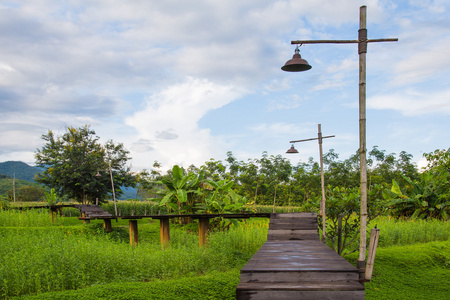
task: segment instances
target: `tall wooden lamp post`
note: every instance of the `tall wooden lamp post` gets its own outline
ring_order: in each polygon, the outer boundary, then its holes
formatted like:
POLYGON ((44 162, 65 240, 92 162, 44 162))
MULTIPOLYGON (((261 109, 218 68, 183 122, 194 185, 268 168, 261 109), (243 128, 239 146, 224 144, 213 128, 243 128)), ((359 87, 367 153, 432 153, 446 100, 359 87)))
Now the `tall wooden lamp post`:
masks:
MULTIPOLYGON (((367 6, 360 6, 360 28, 358 32, 358 40, 303 40, 291 41, 291 44, 301 45, 306 44, 343 44, 354 43, 358 44, 359 64, 359 119, 360 145, 359 149, 360 157, 360 171, 361 175, 360 188, 360 198, 361 204, 360 217, 361 221, 359 254, 358 265, 359 269, 364 268, 366 257, 366 238, 367 216, 367 175, 366 152, 366 62, 367 44, 373 42, 397 42, 398 38, 374 39, 368 39, 367 36, 366 22, 367 6)), ((294 57, 287 62, 281 69, 290 72, 297 72, 309 70, 311 67, 306 60, 302 59, 297 46, 294 57)))
POLYGON ((314 138, 299 140, 290 141, 291 145, 292 144, 291 148, 285 153, 292 154, 298 153, 298 150, 294 148, 294 143, 314 140, 318 140, 319 148, 320 161, 321 179, 321 187, 322 199, 320 205, 320 211, 322 218, 322 240, 325 244, 326 225, 326 221, 325 204, 326 203, 325 196, 324 172, 323 169, 323 159, 322 140, 326 138, 330 138, 335 137, 335 135, 329 136, 322 136, 321 128, 321 124, 318 124, 318 138, 314 138))

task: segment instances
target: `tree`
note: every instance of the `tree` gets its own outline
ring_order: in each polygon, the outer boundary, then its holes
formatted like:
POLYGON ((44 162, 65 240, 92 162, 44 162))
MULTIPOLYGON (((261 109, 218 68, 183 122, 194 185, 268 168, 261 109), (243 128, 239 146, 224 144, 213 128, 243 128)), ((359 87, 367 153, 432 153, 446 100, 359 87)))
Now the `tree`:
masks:
POLYGON ((161 165, 158 161, 154 161, 153 168, 149 171, 145 169, 138 173, 136 177, 137 183, 138 183, 137 188, 138 189, 137 194, 139 199, 157 198, 157 192, 162 186, 156 182, 161 180, 163 177, 161 173, 161 165))
MULTIPOLYGON (((16 189, 16 197, 17 201, 30 202, 42 201, 45 195, 45 191, 42 187, 38 187, 29 185, 25 185, 17 188, 16 189)), ((13 191, 12 189, 8 191, 6 195, 11 199, 13 199, 13 191)))
POLYGON ((100 144, 99 139, 89 125, 79 128, 69 127, 62 136, 57 136, 50 130, 41 137, 46 141, 42 149, 37 149, 35 154, 36 166, 45 170, 37 175, 37 181, 55 189, 59 196, 66 195, 81 203, 95 203, 96 199, 103 201, 112 189, 109 171, 111 170, 116 195, 122 195, 122 186, 135 186, 135 179, 126 163, 132 158, 128 157, 129 152, 125 150, 123 144, 114 144, 111 140, 106 142, 105 145, 100 144))

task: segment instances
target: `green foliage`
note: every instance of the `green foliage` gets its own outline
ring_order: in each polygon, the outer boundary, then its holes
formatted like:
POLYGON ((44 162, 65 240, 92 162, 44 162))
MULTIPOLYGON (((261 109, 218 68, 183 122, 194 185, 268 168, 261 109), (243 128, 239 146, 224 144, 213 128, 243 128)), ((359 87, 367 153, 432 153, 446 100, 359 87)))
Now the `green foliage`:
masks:
POLYGON ((116 145, 111 141, 107 141, 103 146, 99 142, 99 137, 95 136, 95 132, 87 125, 77 129, 70 126, 62 136, 56 137, 52 131, 41 136, 46 142, 42 149, 38 149, 35 154, 36 165, 44 170, 37 177, 37 181, 55 189, 59 196, 65 195, 83 203, 95 203, 96 199, 103 201, 112 188, 110 174, 112 172, 115 193, 119 196, 122 192, 121 186, 135 186, 135 180, 126 164, 129 159, 128 153, 121 144, 116 145))
POLYGON ((0 195, 0 212, 1 210, 5 210, 10 207, 8 206, 10 205, 7 197, 3 196, 0 195))
POLYGON ((13 186, 15 186, 16 190, 17 190, 22 187, 27 186, 32 186, 36 188, 43 188, 43 185, 35 182, 32 182, 18 179, 14 179, 8 176, 4 175, 0 175, 0 195, 3 195, 8 197, 13 200, 13 186))
POLYGON ((50 292, 32 296, 21 297, 21 299, 44 299, 42 300, 53 299, 75 300, 82 299, 106 299, 127 300, 131 299, 136 300, 143 299, 162 300, 171 299, 175 300, 182 299, 212 300, 221 299, 236 299, 235 288, 239 283, 239 269, 235 269, 227 272, 212 272, 206 275, 185 277, 178 279, 171 279, 162 281, 138 282, 130 282, 120 283, 116 282, 106 285, 96 285, 80 290, 73 290, 61 292, 50 292))
POLYGON ((163 251, 159 244, 159 223, 140 222, 139 229, 141 237, 139 247, 130 247, 128 239, 126 221, 113 226, 113 234, 105 234, 99 222, 88 225, 75 225, 51 224, 49 214, 40 214, 48 219, 48 224, 36 222, 39 212, 35 211, 16 212, 12 217, 9 211, 1 211, 0 220, 11 220, 7 222, 0 221, 1 230, 0 239, 0 256, 2 260, 0 267, 0 295, 7 298, 27 294, 39 294, 50 291, 62 291, 115 282, 168 280, 176 278, 187 278, 217 272, 240 269, 265 241, 267 234, 267 221, 262 223, 250 221, 238 227, 232 227, 228 232, 211 233, 209 248, 198 248, 198 236, 188 233, 181 227, 171 229, 170 247, 163 251), (27 223, 11 223, 10 221, 18 220, 18 214, 26 215, 30 213, 35 223, 34 227, 24 227, 27 223))
POLYGON ((393 180, 391 189, 383 191, 383 197, 389 201, 390 213, 397 218, 403 217, 420 218, 440 218, 445 220, 448 218, 448 214, 450 207, 450 199, 448 177, 448 172, 445 171, 438 174, 434 174, 430 172, 425 172, 421 174, 420 181, 413 181, 405 176, 404 179, 407 183, 405 187, 406 192, 402 192, 397 182, 393 180))
MULTIPOLYGON (((48 211, 31 210, 23 211, 0 211, 0 256, 2 260, 0 267, 0 298, 11 298, 22 295, 22 299, 234 299, 234 292, 239 280, 239 271, 266 240, 268 228, 268 219, 252 219, 233 227, 228 231, 211 233, 208 248, 199 248, 197 235, 188 233, 183 226, 172 226, 171 231, 171 247, 162 252, 159 242, 159 223, 139 220, 140 243, 138 247, 129 247, 126 219, 113 224, 113 231, 110 235, 103 232, 101 221, 94 221, 87 225, 81 225, 77 218, 57 218, 55 223, 51 223, 48 211)), ((381 232, 372 282, 366 283, 366 299, 429 299, 431 290, 435 299, 446 299, 450 259, 449 222, 434 220, 397 221, 385 217, 374 220, 381 232), (442 242, 424 243, 439 238, 442 242)), ((358 256, 353 254, 346 257, 351 262, 355 262, 358 256)))
POLYGON ((337 187, 331 189, 327 198, 326 207, 327 228, 326 229, 326 238, 329 244, 338 254, 343 255, 354 252, 358 249, 358 245, 355 241, 359 234, 360 222, 359 209, 360 211, 360 196, 359 189, 353 188, 342 188, 337 187), (347 253, 344 253, 344 249, 347 249, 347 253))
POLYGON ((171 177, 162 179, 156 183, 166 186, 164 189, 159 189, 157 193, 163 196, 162 198, 156 198, 151 200, 156 201, 160 201, 160 206, 167 207, 168 211, 172 211, 178 213, 193 213, 195 204, 203 195, 201 184, 203 183, 204 176, 202 171, 199 175, 192 172, 186 174, 185 170, 176 165, 172 169, 171 177))
POLYGON ((376 226, 380 229, 379 246, 384 248, 386 247, 410 245, 420 243, 426 243, 436 241, 446 241, 450 240, 450 223, 447 221, 442 221, 434 219, 424 220, 397 220, 390 217, 378 217, 372 221, 372 226, 376 226))
POLYGON ((185 170, 176 165, 172 168, 171 177, 163 178, 156 183, 164 185, 165 189, 159 189, 158 193, 163 198, 154 198, 153 201, 159 201, 159 206, 167 208, 169 212, 172 211, 178 213, 235 213, 249 210, 248 206, 245 206, 248 202, 246 198, 239 195, 232 189, 234 182, 224 179, 216 181, 211 179, 205 180, 205 171, 202 170, 197 174, 191 171, 186 174, 185 170))
POLYGON ((50 193, 45 192, 46 200, 47 198, 47 203, 50 205, 56 205, 58 198, 54 188, 52 188, 50 192, 50 193))
MULTIPOLYGON (((40 201, 44 198, 45 192, 44 188, 41 186, 24 185, 17 188, 16 189, 15 194, 16 201, 27 202, 31 202, 40 201)), ((6 196, 10 199, 14 199, 14 197, 13 190, 9 190, 6 194, 6 196)))
MULTIPOLYGON (((152 215, 167 214, 168 212, 166 207, 161 207, 158 202, 148 201, 144 201, 129 200, 125 201, 117 201, 117 206, 118 214, 123 216, 126 215, 152 215)), ((112 214, 114 214, 115 209, 114 208, 114 204, 111 200, 109 202, 102 204, 101 207, 112 214)))

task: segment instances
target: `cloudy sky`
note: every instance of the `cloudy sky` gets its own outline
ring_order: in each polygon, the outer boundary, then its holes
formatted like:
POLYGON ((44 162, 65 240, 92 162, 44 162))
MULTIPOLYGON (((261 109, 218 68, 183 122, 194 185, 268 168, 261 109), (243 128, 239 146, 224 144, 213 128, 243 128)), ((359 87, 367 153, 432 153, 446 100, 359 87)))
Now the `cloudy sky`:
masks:
MULTIPOLYGON (((263 150, 272 155, 284 154, 290 146, 289 141, 317 137, 317 124, 321 123, 323 134, 337 137, 324 140, 324 151, 334 149, 344 160, 358 150, 358 57, 356 44, 327 44, 305 45, 300 48, 302 56, 313 68, 303 73, 282 72, 280 68, 295 52, 290 40, 329 39, 357 39, 360 5, 367 5, 368 38, 399 38, 399 43, 369 43, 367 57, 367 149, 375 145, 389 153, 409 152, 418 163, 424 153, 450 147, 450 17, 450 2, 446 0, 377 1, 333 0, 150 0, 120 1, 107 0, 71 1, 34 0, 26 1, 0 0, 0 161, 20 160, 33 165, 35 149, 43 146, 41 135, 51 130, 62 134, 67 126, 79 127, 89 123, 103 141, 110 139, 123 143, 131 153, 133 170, 149 169, 156 159, 168 170, 174 164, 199 166, 211 158, 222 161, 230 150, 240 160, 261 157, 263 150)), ((318 157, 317 142, 298 143, 299 154, 290 157, 294 163, 318 157)))

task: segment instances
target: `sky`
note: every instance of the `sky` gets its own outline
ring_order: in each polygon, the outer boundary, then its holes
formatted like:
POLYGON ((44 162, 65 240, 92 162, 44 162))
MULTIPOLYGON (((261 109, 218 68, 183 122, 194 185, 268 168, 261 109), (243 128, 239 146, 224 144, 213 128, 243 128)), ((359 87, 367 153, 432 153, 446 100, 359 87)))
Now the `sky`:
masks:
POLYGON ((360 5, 367 5, 368 39, 399 38, 399 42, 369 43, 367 57, 367 151, 376 146, 387 153, 408 152, 419 166, 423 165, 423 154, 450 147, 450 17, 450 2, 445 0, 376 1, 332 0, 146 0, 124 1, 104 0, 74 1, 33 0, 27 1, 0 0, 0 161, 23 161, 33 166, 35 151, 45 145, 41 136, 50 130, 62 135, 67 127, 81 127, 88 123, 103 142, 112 139, 130 151, 132 170, 151 169, 155 160, 166 170, 177 164, 187 167, 192 164, 198 167, 211 159, 224 160, 229 150, 240 162, 261 157, 263 152, 288 158, 295 164, 319 157, 318 142, 312 141, 296 144, 299 154, 285 154, 292 140, 317 138, 319 123, 324 136, 336 135, 323 141, 323 152, 333 149, 343 161, 359 149, 358 57, 357 44, 317 44, 300 46, 301 55, 312 67, 310 71, 295 73, 281 71, 281 66, 295 54, 291 40, 357 40, 360 5))

